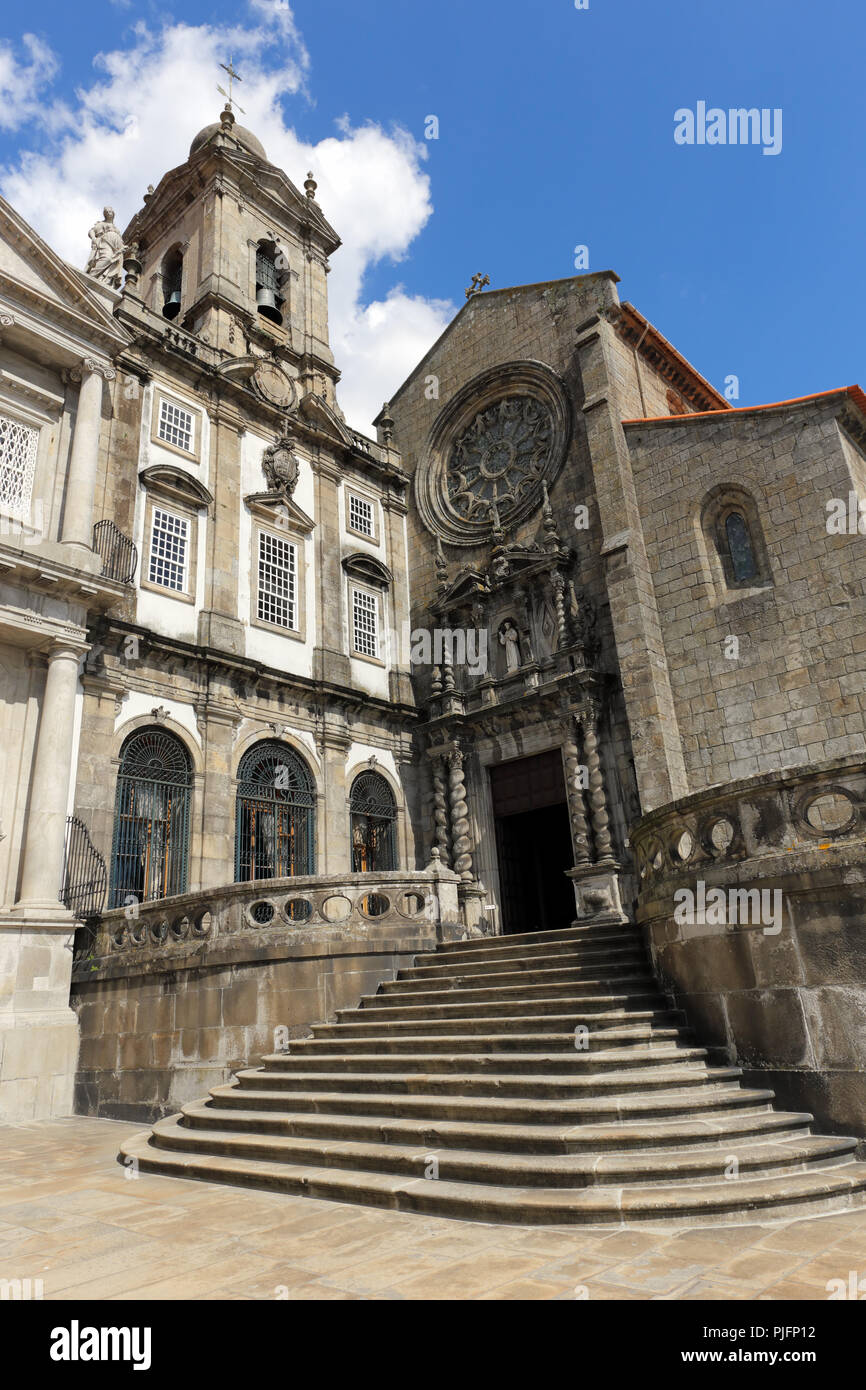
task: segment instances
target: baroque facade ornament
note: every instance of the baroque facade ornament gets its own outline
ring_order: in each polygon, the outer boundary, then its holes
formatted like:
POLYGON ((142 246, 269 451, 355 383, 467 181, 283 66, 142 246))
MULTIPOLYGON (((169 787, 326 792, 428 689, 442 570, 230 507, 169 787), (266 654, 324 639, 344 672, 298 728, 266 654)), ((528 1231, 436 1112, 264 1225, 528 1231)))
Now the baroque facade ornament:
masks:
POLYGON ((264 451, 262 459, 262 466, 269 490, 273 492, 280 492, 289 497, 293 494, 299 475, 299 462, 294 451, 295 439, 290 433, 285 433, 264 451))
POLYGON ((519 361, 500 365, 476 376, 446 405, 434 425, 426 454, 416 475, 416 497, 421 518, 432 533, 454 544, 478 544, 509 532, 544 503, 544 487, 552 485, 564 462, 571 431, 571 415, 567 395, 557 375, 539 362, 519 361))

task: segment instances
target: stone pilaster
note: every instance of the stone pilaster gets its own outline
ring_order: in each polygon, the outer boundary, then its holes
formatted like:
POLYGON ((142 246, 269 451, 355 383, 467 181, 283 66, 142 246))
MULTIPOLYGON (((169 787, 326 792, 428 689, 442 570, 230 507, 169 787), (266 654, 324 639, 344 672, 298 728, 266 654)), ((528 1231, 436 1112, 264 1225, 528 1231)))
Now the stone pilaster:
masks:
POLYGON ((314 678, 346 686, 350 684, 350 660, 345 648, 343 618, 345 603, 344 574, 341 563, 339 482, 341 474, 333 461, 319 457, 312 462, 315 484, 315 573, 317 586, 316 605, 316 640, 313 653, 314 678))
POLYGON ((340 722, 330 720, 318 735, 317 746, 322 763, 323 777, 323 798, 320 802, 317 818, 317 849, 316 872, 321 875, 351 872, 351 834, 346 767, 346 761, 352 740, 340 722))
POLYGON ((63 544, 92 550, 93 508, 98 467, 104 380, 114 380, 115 374, 112 369, 89 358, 70 373, 71 379, 80 381, 78 402, 66 483, 61 540, 63 544))
POLYGON ((213 701, 202 701, 196 707, 196 715, 201 738, 203 757, 203 776, 198 799, 200 807, 200 886, 205 889, 223 886, 234 881, 235 829, 235 787, 232 769, 234 735, 240 721, 239 712, 213 701))
POLYGON ((210 459, 214 498, 212 516, 208 518, 207 555, 203 609, 199 616, 199 640, 201 645, 240 654, 244 651, 244 626, 238 616, 238 582, 237 569, 239 549, 240 507, 240 447, 241 425, 238 415, 223 402, 209 409, 211 425, 210 459))

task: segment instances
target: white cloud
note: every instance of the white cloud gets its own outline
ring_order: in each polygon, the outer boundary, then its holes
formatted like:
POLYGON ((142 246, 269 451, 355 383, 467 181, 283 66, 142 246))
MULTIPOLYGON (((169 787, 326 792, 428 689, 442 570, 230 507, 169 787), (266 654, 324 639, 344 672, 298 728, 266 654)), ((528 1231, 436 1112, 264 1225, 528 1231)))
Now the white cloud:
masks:
POLYGON ((114 207, 121 227, 140 206, 145 189, 187 158, 190 141, 200 128, 216 120, 222 100, 214 89, 223 76, 218 66, 230 53, 243 79, 235 93, 246 111, 238 120, 256 132, 268 154, 300 186, 309 168, 316 174, 319 204, 345 242, 332 260, 329 289, 332 348, 343 374, 339 399, 354 426, 368 431, 373 415, 441 331, 453 312, 452 304, 409 295, 396 284, 380 302, 364 303, 363 277, 376 262, 401 260, 432 214, 429 178, 423 170, 426 148, 407 133, 367 123, 354 126, 345 115, 336 122, 336 134, 312 146, 301 141, 285 119, 280 101, 288 95, 305 101, 311 61, 286 0, 249 0, 251 22, 228 27, 168 22, 158 31, 136 23, 127 46, 95 56, 96 79, 77 90, 73 106, 51 99, 47 89, 58 71, 55 58, 40 40, 24 39, 31 62, 15 74, 13 50, 0 44, 0 96, 5 96, 6 122, 13 127, 38 119, 44 132, 41 149, 20 148, 16 162, 0 170, 3 194, 56 250, 73 264, 83 265, 88 251, 87 230, 107 202, 114 207))

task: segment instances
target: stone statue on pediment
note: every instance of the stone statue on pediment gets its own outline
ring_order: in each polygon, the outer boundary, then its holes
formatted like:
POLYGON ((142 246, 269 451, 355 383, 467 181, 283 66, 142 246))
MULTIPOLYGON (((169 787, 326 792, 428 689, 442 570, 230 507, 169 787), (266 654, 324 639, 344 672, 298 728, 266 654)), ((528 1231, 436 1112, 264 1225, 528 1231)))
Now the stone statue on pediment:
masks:
POLYGON ((125 246, 121 235, 114 223, 114 210, 107 206, 103 211, 103 220, 95 223, 88 233, 92 249, 84 272, 114 289, 118 289, 122 282, 125 246))

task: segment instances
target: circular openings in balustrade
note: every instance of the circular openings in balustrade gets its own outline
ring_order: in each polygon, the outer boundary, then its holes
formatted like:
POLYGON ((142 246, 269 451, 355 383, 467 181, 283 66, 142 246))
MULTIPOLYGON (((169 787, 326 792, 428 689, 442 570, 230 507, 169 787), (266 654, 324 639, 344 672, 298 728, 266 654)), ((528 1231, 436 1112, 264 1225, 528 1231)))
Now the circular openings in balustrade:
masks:
POLYGON ((193 923, 192 929, 195 936, 202 937, 206 936, 211 932, 212 916, 209 910, 205 909, 201 914, 196 917, 193 923))
POLYGON ((737 834, 735 826, 731 819, 724 815, 715 817, 707 823, 703 830, 702 839, 706 850, 716 859, 721 859, 726 857, 734 844, 737 834))
POLYGON ((308 922, 312 916, 313 910, 311 902, 304 898, 294 898, 288 900, 283 908, 286 919, 293 922, 308 922))
POLYGON ((832 838, 846 834, 853 829, 858 819, 857 805, 845 790, 834 788, 822 792, 800 803, 799 812, 807 827, 814 834, 832 838))
POLYGON ((126 928, 125 924, 121 923, 111 932, 110 938, 113 949, 122 949, 125 943, 126 935, 126 928))
POLYGON ((132 945, 137 946, 141 946, 145 941, 147 933, 145 924, 139 919, 135 918, 130 923, 128 930, 129 939, 132 945))
POLYGON ((151 923, 150 928, 150 936, 153 943, 158 945, 164 943, 168 937, 169 929, 169 922, 165 919, 160 919, 151 923))
POLYGON ((684 864, 690 860, 695 850, 695 840, 690 831, 685 829, 672 842, 670 851, 673 862, 684 864))
POLYGON ((360 899, 358 905, 363 915, 374 919, 384 915, 390 908, 390 901, 387 896, 371 892, 360 899))
POLYGON ((352 904, 349 898, 341 894, 335 894, 326 898, 321 907, 322 916, 329 922, 338 922, 346 920, 352 912, 352 904))
POLYGON ((261 900, 256 902, 250 907, 249 912, 250 919, 257 925, 264 926, 268 925, 272 922, 275 915, 275 909, 273 904, 265 900, 261 900))
POLYGON ((654 840, 647 849, 647 860, 648 872, 655 874, 662 870, 664 863, 664 856, 662 847, 654 840))
POLYGON ((425 899, 420 893, 414 892, 408 892, 403 894, 399 909, 402 914, 409 917, 416 917, 423 911, 425 904, 425 899))
POLYGON ((186 938, 189 933, 190 927, 189 917, 185 916, 173 919, 170 929, 170 933, 173 940, 180 941, 186 938))

